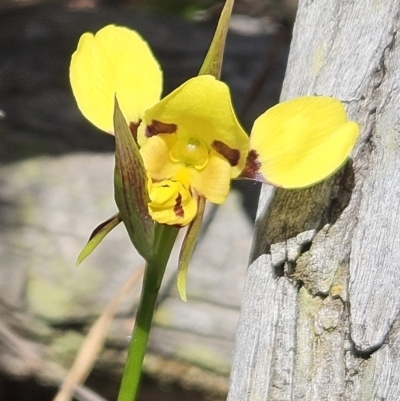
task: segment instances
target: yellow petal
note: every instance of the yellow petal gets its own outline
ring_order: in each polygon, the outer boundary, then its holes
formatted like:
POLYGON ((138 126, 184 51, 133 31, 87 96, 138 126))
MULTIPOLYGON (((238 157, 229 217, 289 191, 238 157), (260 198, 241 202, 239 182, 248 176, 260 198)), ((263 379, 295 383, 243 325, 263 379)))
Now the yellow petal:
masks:
POLYGON ((339 100, 327 97, 301 97, 281 103, 268 110, 255 121, 250 139, 250 146, 257 153, 258 157, 256 162, 263 177, 272 184, 286 188, 297 188, 309 186, 324 179, 334 173, 347 159, 358 137, 359 127, 355 122, 348 121, 345 110, 339 100))
POLYGON ((182 182, 175 180, 166 180, 149 184, 149 193, 150 199, 149 208, 149 212, 153 220, 161 224, 176 225, 182 227, 188 225, 194 218, 197 212, 197 201, 193 197, 188 187, 182 182))
MULTIPOLYGON (((153 120, 157 122, 157 126, 167 126, 171 124, 176 125, 176 139, 194 138, 206 145, 208 149, 225 150, 222 154, 231 164, 230 177, 237 177, 242 170, 244 166, 249 147, 249 139, 238 122, 232 107, 229 89, 225 84, 208 75, 202 75, 189 80, 150 109, 146 111, 144 121, 149 130, 154 132, 153 120), (234 158, 229 157, 231 151, 235 154, 234 158), (212 146, 217 142, 220 146, 212 146)), ((139 138, 139 143, 143 143, 143 138, 139 138)), ((161 129, 157 133, 163 133, 161 129)))
POLYGON ((86 33, 81 36, 77 49, 71 58, 70 73, 70 80, 73 92, 80 110, 87 119, 102 130, 111 133, 113 132, 113 121, 114 99, 115 93, 122 112, 128 123, 137 122, 143 115, 145 110, 153 105, 159 100, 162 88, 162 75, 159 66, 146 42, 135 32, 126 28, 110 25, 103 28, 94 35, 90 33, 86 33))
POLYGON ((202 195, 208 200, 219 205, 225 201, 230 189, 230 176, 229 178, 230 165, 221 155, 214 151, 211 151, 209 161, 207 165, 203 170, 199 171, 193 168, 190 169, 191 181, 191 186, 195 188, 198 193, 202 195))
POLYGON ((170 150, 175 140, 174 135, 163 134, 150 137, 141 148, 140 152, 143 159, 144 165, 148 173, 149 173, 153 180, 158 181, 168 179, 174 176, 178 171, 185 166, 181 163, 173 163, 169 155, 170 150))

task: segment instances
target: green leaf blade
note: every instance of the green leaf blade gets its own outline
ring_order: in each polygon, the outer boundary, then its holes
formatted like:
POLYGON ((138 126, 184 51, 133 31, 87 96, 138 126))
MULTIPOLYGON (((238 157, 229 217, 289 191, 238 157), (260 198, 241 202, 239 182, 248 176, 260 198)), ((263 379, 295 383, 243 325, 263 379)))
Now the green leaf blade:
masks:
POLYGON ((78 266, 89 256, 105 237, 108 233, 118 225, 122 220, 120 214, 118 213, 108 219, 95 228, 90 237, 87 243, 78 256, 76 264, 78 266))
POLYGON ((226 38, 228 30, 230 17, 231 16, 234 0, 226 0, 225 4, 222 11, 214 36, 201 68, 198 75, 211 75, 218 79, 220 78, 224 51, 226 38))
POLYGON ((204 214, 206 201, 204 197, 200 197, 198 205, 198 212, 196 216, 192 222, 189 226, 184 239, 181 249, 179 257, 178 271, 177 278, 177 286, 179 294, 182 300, 186 302, 187 301, 186 290, 186 282, 189 265, 198 238, 202 227, 202 223, 204 214))

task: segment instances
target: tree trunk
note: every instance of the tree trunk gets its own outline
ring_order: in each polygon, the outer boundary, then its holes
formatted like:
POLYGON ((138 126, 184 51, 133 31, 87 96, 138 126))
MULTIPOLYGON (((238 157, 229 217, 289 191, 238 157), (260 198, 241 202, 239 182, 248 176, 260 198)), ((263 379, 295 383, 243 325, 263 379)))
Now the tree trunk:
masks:
POLYGON ((400 394, 400 201, 400 55, 399 30, 400 3, 396 0, 379 1, 375 0, 302 0, 299 5, 282 100, 308 94, 329 95, 338 98, 346 105, 350 118, 361 123, 361 136, 350 163, 330 180, 309 189, 292 191, 264 187, 261 197, 252 254, 252 262, 249 268, 237 336, 228 401, 289 400, 400 400, 400 394))

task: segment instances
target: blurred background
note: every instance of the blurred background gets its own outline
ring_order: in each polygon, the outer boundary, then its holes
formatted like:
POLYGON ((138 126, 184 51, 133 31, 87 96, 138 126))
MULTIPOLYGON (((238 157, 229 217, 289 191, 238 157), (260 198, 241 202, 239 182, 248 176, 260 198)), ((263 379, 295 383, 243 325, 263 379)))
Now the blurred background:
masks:
MULTIPOLYGON (((103 347, 87 382, 77 390, 76 400, 90 401, 115 400, 139 293, 142 262, 131 246, 122 227, 117 227, 79 269, 74 266, 76 258, 94 228, 116 212, 113 200, 113 138, 99 132, 80 115, 70 90, 68 79, 69 61, 82 32, 97 30, 110 23, 133 27, 148 41, 164 72, 164 95, 198 72, 211 40, 223 3, 211 0, 0 0, 0 401, 51 401, 65 377, 93 322, 114 302, 114 316, 103 347), (128 282, 132 284, 123 298, 116 300, 121 287, 128 282)), ((222 207, 209 207, 205 228, 190 268, 187 304, 178 300, 175 287, 176 255, 171 258, 155 319, 145 369, 141 400, 221 400, 226 398, 231 358, 260 186, 247 182, 233 182, 234 191, 222 207)), ((237 115, 248 133, 256 117, 279 100, 296 9, 296 0, 236 0, 225 55, 222 78, 230 86, 237 115)))

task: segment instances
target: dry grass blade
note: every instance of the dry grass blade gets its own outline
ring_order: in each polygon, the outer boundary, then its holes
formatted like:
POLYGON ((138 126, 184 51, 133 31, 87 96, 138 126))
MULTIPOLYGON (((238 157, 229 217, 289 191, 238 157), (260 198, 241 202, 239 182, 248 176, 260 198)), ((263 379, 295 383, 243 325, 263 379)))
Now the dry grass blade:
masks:
POLYGON ((85 381, 92 369, 95 361, 104 344, 107 334, 117 308, 125 296, 140 279, 143 275, 144 270, 144 266, 134 271, 128 282, 127 280, 110 302, 100 317, 98 318, 89 331, 82 345, 73 365, 64 380, 59 392, 58 392, 53 401, 70 401, 77 386, 85 381))

